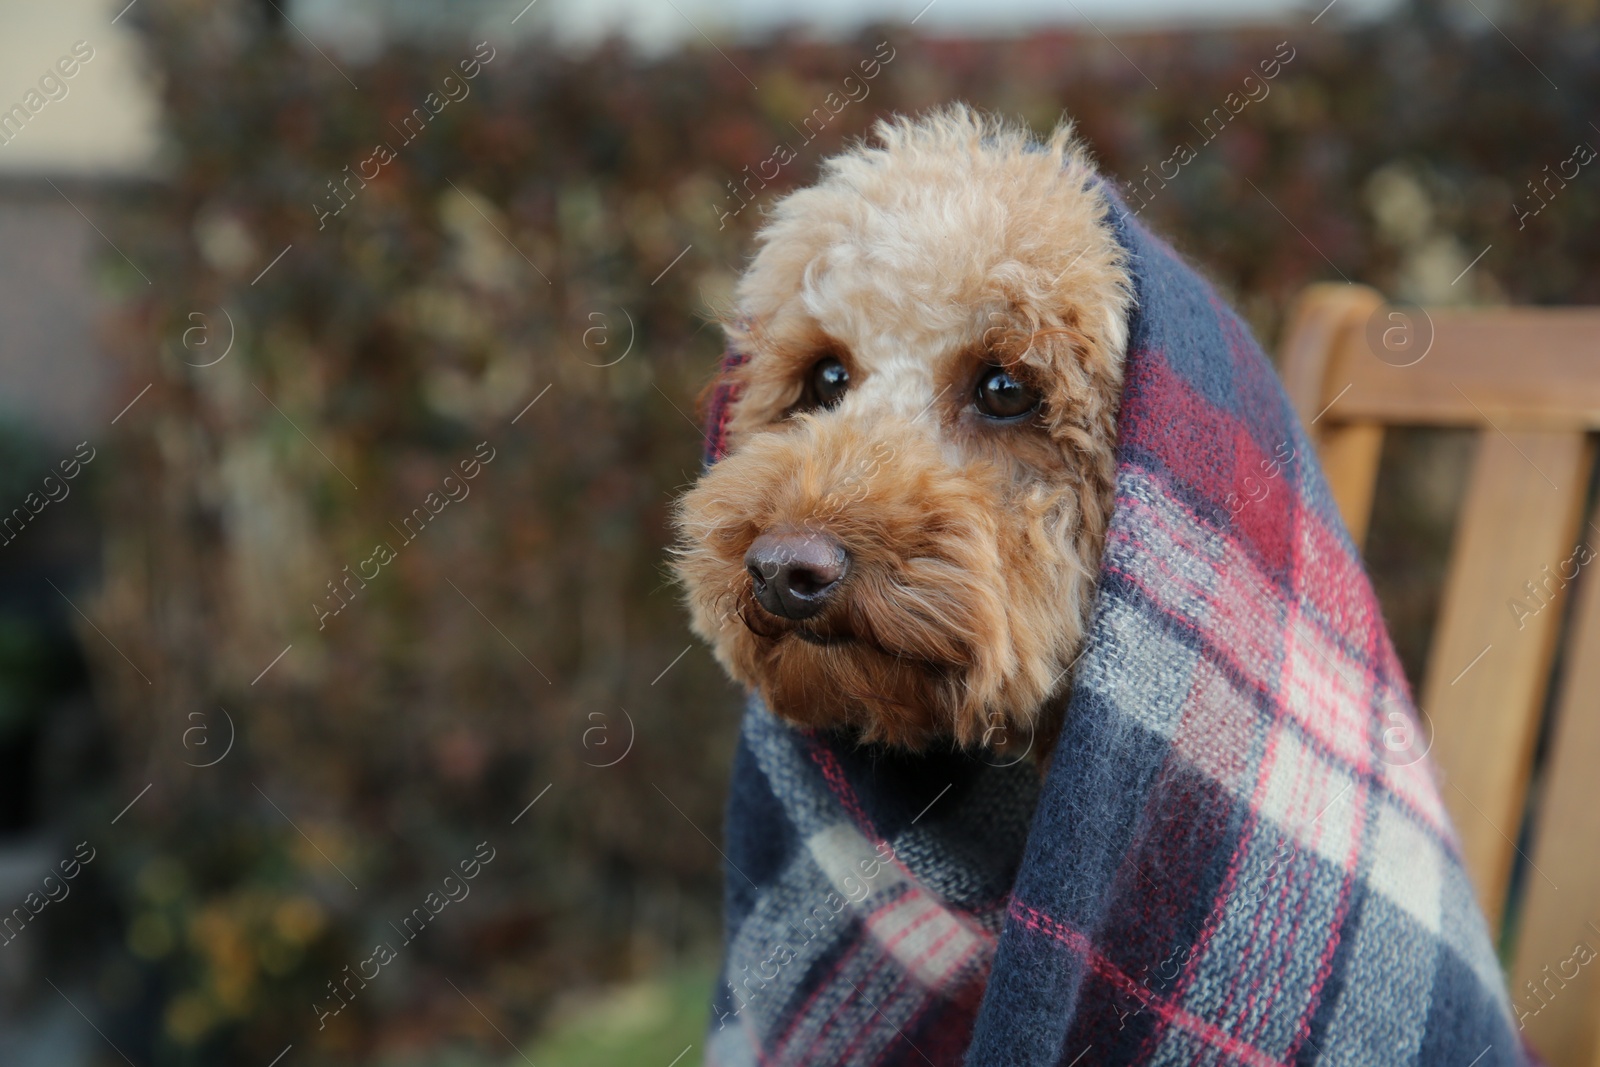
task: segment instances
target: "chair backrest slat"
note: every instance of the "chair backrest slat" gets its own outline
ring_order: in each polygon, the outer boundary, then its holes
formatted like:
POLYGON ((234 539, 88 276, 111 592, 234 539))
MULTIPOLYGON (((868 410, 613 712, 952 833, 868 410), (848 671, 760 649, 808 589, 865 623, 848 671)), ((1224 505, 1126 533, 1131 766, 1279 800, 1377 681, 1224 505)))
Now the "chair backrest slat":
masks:
POLYGON ((1466 865, 1490 922, 1500 921, 1524 810, 1529 771, 1562 616, 1560 583, 1547 583, 1546 575, 1573 552, 1587 486, 1590 452, 1582 432, 1517 431, 1507 436, 1489 428, 1479 432, 1478 452, 1457 526, 1419 704, 1433 724, 1432 756, 1443 774, 1442 793, 1461 839, 1466 865))
POLYGON ((1318 454, 1332 494, 1354 543, 1359 547, 1364 546, 1377 479, 1384 437, 1384 426, 1374 422, 1330 424, 1317 437, 1318 454))
MULTIPOLYGON (((1580 556, 1563 573, 1582 573, 1565 654, 1566 672, 1558 691, 1537 832, 1512 969, 1513 1004, 1532 1041, 1553 1064, 1600 1064, 1600 913, 1600 762, 1600 580, 1589 570, 1600 558, 1580 556)), ((1590 520, 1600 528, 1600 512, 1590 520)))
POLYGON ((1342 419, 1416 425, 1482 425, 1490 421, 1509 431, 1514 425, 1600 429, 1600 309, 1520 309, 1487 310, 1435 309, 1385 312, 1357 323, 1348 322, 1327 365, 1325 382, 1336 392, 1350 386, 1334 408, 1342 419), (1386 329, 1407 342, 1400 352, 1376 356, 1372 345, 1382 346, 1386 329))
POLYGON ((1360 343, 1363 326, 1385 303, 1377 291, 1361 286, 1325 283, 1309 286, 1291 312, 1280 358, 1280 368, 1289 398, 1317 444, 1321 462, 1332 493, 1356 545, 1364 542, 1383 438, 1383 425, 1373 421, 1352 423, 1340 417, 1323 421, 1334 405, 1328 402, 1345 386, 1327 387, 1335 356, 1360 343))

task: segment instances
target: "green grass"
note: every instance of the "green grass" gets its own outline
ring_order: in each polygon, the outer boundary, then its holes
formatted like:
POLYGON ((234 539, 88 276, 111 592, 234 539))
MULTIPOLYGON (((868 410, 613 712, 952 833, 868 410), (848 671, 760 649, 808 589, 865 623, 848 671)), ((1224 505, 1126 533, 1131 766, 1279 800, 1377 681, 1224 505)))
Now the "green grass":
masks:
MULTIPOLYGON (((689 1048, 674 1067, 693 1067, 701 1062, 715 972, 708 966, 685 968, 607 991, 573 1006, 532 1044, 522 1046, 536 1067, 666 1067, 689 1048)), ((505 1067, 526 1067, 521 1057, 513 1057, 505 1067)))

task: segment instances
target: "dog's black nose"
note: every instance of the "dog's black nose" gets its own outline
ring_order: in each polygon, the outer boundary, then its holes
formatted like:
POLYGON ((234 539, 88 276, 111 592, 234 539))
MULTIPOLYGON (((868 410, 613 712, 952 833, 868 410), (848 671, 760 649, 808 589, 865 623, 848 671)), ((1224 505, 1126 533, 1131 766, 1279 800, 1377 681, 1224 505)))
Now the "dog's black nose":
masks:
POLYGON ((775 615, 794 620, 810 618, 820 612, 838 589, 849 568, 849 554, 840 540, 826 534, 813 532, 764 533, 754 541, 744 557, 746 569, 752 575, 755 598, 765 610, 775 615))

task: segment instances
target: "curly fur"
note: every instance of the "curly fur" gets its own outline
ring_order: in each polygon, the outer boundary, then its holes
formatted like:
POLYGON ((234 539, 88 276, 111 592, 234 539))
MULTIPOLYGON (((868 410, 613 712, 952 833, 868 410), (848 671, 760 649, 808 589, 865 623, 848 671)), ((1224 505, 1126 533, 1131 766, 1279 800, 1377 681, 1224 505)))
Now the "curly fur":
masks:
POLYGON ((1132 294, 1128 273, 1085 153, 1064 124, 1042 145, 1022 129, 955 106, 915 120, 899 118, 877 124, 873 140, 826 162, 821 180, 776 204, 725 327, 731 347, 749 358, 728 371, 735 393, 727 424, 727 452, 679 502, 675 567, 687 589, 693 627, 735 679, 756 688, 775 713, 805 726, 857 726, 862 739, 919 748, 938 738, 973 746, 1013 732, 1040 736, 1044 752, 1084 629, 1112 497, 1116 415, 1132 294), (757 535, 781 529, 824 531, 845 543, 853 559, 846 587, 820 616, 800 623, 767 614, 756 604, 742 558, 757 535), (1039 415, 1020 424, 987 421, 972 406, 977 376, 998 362, 1043 396, 1039 415), (810 368, 822 354, 835 354, 850 370, 851 389, 834 409, 792 415, 810 368))

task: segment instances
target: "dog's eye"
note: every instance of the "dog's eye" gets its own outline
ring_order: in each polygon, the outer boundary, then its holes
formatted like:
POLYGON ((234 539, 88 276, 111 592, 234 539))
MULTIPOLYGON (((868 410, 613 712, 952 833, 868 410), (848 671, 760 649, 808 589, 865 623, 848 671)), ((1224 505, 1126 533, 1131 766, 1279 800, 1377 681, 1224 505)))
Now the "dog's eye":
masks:
POLYGON ((1017 419, 1035 410, 1039 403, 1039 397, 1003 367, 992 366, 985 369, 979 377, 975 392, 974 403, 980 413, 992 419, 1004 420, 1017 419))
POLYGON ((837 356, 829 355, 817 361, 813 366, 809 374, 807 399, 812 407, 833 408, 849 389, 850 378, 848 370, 837 356))

